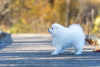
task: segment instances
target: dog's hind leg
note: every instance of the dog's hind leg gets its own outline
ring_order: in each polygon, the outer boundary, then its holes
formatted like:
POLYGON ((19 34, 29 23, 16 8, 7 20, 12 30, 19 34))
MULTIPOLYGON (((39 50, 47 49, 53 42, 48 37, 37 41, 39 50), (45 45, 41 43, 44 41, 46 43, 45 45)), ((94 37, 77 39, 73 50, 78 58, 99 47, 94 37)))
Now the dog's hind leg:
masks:
POLYGON ((82 49, 78 49, 78 50, 75 54, 75 55, 79 55, 82 54, 82 49))
POLYGON ((77 43, 74 45, 73 46, 75 50, 73 53, 75 53, 75 55, 79 55, 82 54, 82 50, 83 50, 84 43, 78 42, 80 43, 77 43))

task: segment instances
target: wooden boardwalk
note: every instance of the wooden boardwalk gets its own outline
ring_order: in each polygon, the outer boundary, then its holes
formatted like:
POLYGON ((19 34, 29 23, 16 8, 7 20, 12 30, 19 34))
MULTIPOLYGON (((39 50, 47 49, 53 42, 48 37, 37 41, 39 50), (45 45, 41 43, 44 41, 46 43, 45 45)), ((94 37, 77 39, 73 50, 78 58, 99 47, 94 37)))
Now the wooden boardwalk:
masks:
POLYGON ((8 43, 4 45, 0 45, 0 67, 100 67, 100 53, 97 54, 92 52, 96 47, 88 45, 89 44, 85 44, 84 48, 83 53, 82 55, 74 55, 70 53, 73 49, 74 48, 68 48, 68 49, 64 51, 64 54, 55 56, 53 56, 50 54, 54 51, 54 47, 52 45, 52 39, 49 34, 20 34, 14 35, 14 34, 12 35, 13 39, 14 42, 12 44, 8 43))

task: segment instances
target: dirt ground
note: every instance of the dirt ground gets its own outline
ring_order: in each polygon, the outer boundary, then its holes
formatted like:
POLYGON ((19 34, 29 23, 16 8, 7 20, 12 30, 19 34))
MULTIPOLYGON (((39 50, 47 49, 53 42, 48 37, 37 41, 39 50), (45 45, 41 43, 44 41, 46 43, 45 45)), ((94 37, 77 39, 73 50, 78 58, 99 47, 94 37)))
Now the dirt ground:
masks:
POLYGON ((51 54, 54 50, 54 47, 52 45, 52 39, 49 34, 16 34, 18 35, 14 34, 12 36, 13 40, 13 43, 12 44, 8 43, 3 45, 0 45, 0 67, 100 67, 100 53, 93 53, 93 50, 98 47, 87 45, 89 44, 85 44, 84 48, 83 53, 82 55, 74 55, 70 53, 73 49, 74 48, 69 48, 65 50, 63 54, 61 55, 52 56, 51 54))

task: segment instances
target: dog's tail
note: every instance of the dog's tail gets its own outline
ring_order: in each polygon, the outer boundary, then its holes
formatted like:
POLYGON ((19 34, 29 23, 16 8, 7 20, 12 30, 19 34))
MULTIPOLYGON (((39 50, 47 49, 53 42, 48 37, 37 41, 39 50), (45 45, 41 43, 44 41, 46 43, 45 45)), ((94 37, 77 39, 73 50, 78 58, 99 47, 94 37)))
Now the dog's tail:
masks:
POLYGON ((83 32, 83 28, 78 24, 73 24, 68 27, 70 29, 81 31, 83 32))

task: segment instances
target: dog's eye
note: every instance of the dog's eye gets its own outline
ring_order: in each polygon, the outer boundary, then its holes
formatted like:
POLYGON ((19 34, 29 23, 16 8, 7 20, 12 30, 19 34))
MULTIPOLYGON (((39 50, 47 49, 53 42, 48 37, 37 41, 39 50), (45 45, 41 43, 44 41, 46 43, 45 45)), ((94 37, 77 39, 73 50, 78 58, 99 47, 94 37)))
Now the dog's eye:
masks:
POLYGON ((53 31, 53 28, 52 29, 53 31))

